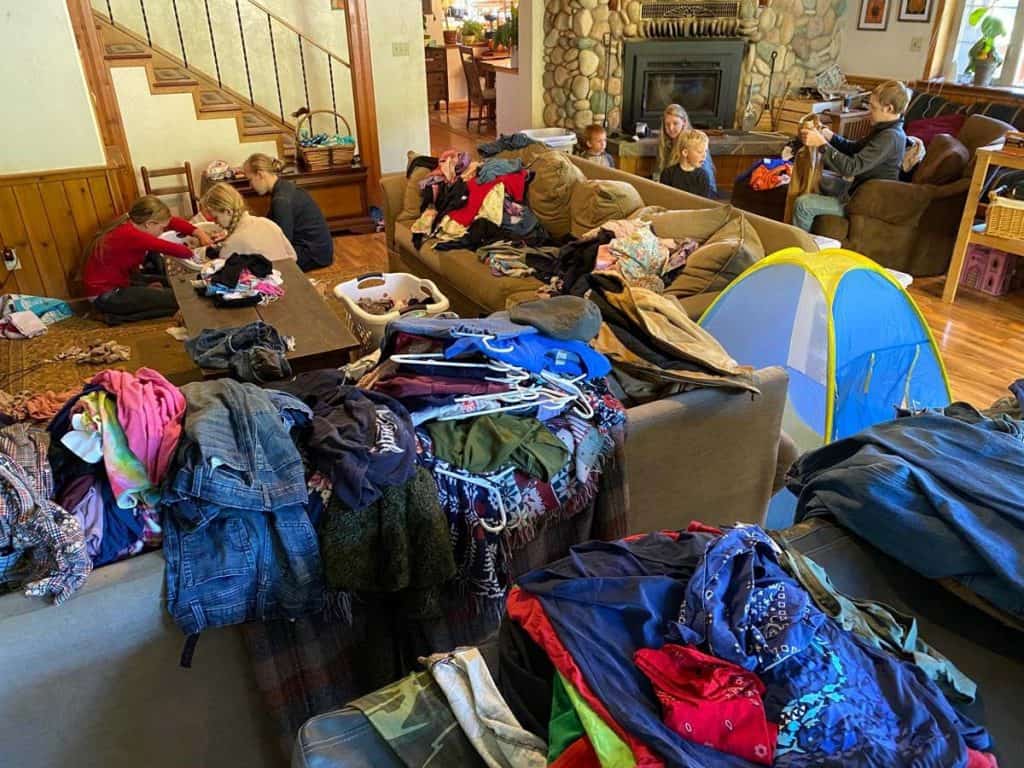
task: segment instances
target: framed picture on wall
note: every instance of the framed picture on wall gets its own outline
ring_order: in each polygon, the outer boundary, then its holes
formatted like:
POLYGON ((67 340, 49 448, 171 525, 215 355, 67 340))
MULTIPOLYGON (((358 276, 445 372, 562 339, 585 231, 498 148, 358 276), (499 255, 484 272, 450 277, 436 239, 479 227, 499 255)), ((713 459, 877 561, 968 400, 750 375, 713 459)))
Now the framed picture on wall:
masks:
POLYGON ((930 22, 934 0, 899 0, 899 5, 898 20, 908 22, 930 22))
MULTIPOLYGON (((861 0, 857 29, 861 30, 884 31, 887 27, 890 0, 861 0)), ((923 0, 900 0, 900 2, 920 2, 923 0)), ((924 0, 930 3, 931 0, 924 0)))

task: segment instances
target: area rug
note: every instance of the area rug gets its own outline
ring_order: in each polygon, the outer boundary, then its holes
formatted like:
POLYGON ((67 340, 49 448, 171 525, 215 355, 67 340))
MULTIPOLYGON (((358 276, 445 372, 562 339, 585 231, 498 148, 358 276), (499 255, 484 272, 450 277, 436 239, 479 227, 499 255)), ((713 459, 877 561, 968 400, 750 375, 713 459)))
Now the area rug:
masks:
MULTIPOLYGON (((74 317, 51 326, 45 335, 25 340, 0 340, 0 389, 10 392, 51 390, 58 391, 77 387, 101 370, 112 368, 133 371, 142 366, 153 368, 178 385, 202 378, 184 349, 183 344, 167 333, 168 328, 179 325, 175 318, 164 318, 111 327, 88 315, 74 317), (72 362, 44 362, 74 346, 84 348, 111 340, 131 349, 130 359, 115 364, 83 365, 72 362)), ((346 319, 342 306, 332 293, 334 285, 370 271, 387 270, 386 251, 382 235, 336 238, 336 258, 332 266, 307 273, 331 309, 342 319, 346 319)))

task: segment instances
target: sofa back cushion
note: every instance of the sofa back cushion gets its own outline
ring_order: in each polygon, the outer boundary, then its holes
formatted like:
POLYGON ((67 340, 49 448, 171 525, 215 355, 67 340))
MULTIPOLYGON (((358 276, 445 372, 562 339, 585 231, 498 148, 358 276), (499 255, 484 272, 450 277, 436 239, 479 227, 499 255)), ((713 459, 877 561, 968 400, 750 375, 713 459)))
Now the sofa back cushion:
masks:
POLYGON ((583 180, 573 186, 570 201, 571 232, 574 236, 579 237, 609 221, 625 219, 643 207, 644 203, 634 186, 625 181, 597 180, 583 180))
POLYGON ((536 215, 538 219, 551 235, 561 237, 569 233, 571 228, 570 202, 574 185, 583 182, 585 177, 580 169, 576 167, 565 153, 550 150, 537 156, 530 167, 535 175, 529 187, 528 196, 528 205, 536 215))
POLYGON ((410 225, 420 217, 421 193, 418 183, 429 174, 429 170, 422 167, 416 167, 406 182, 402 211, 397 215, 396 223, 410 225))
POLYGON ((941 185, 951 182, 962 177, 964 171, 970 160, 970 155, 964 144, 950 134, 941 133, 933 137, 925 156, 914 172, 912 179, 913 183, 941 185))
POLYGON ((689 210, 668 211, 652 218, 652 229, 659 237, 679 240, 691 238, 703 243, 724 227, 733 217, 735 212, 731 205, 710 208, 689 210))
POLYGON ((705 293, 721 291, 745 270, 764 257, 765 252, 758 234, 742 212, 735 210, 725 224, 688 257, 684 270, 667 289, 666 293, 680 299, 705 293))

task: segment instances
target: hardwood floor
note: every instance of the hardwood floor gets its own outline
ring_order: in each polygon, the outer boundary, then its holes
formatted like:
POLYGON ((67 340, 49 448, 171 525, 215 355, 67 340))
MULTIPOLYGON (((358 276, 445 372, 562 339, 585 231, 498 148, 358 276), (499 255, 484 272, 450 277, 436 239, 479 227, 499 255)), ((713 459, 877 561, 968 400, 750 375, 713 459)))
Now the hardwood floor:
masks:
MULTIPOLYGON (((956 304, 950 306, 941 301, 943 282, 942 277, 917 279, 909 290, 930 326, 945 361, 954 397, 983 408, 1007 393, 1007 386, 1019 377, 1024 377, 1024 290, 998 298, 966 289, 959 291, 956 304)), ((494 139, 493 126, 488 127, 489 132, 477 133, 475 124, 468 132, 465 128, 466 109, 453 108, 449 114, 434 111, 430 112, 432 152, 437 153, 450 148, 474 153, 477 144, 494 139)))
POLYGON ((1007 386, 1018 378, 1024 377, 1024 292, 1018 290, 1003 297, 994 297, 967 289, 959 290, 955 304, 949 305, 941 301, 944 278, 916 279, 909 292, 917 303, 930 326, 947 367, 954 399, 964 400, 978 407, 988 406, 996 399, 1008 394, 1007 386))
POLYGON ((466 152, 475 157, 477 144, 494 140, 496 136, 494 122, 487 123, 478 131, 478 123, 473 123, 468 130, 466 127, 467 106, 452 106, 450 113, 444 110, 430 111, 431 152, 436 155, 448 149, 453 149, 466 152))

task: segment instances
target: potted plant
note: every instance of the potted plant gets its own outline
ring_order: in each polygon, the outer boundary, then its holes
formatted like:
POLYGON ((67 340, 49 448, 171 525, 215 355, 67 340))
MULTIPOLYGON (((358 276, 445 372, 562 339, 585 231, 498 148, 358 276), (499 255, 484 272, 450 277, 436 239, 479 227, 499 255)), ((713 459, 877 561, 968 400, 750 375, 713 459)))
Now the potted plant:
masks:
POLYGON ((518 66, 518 41, 519 23, 518 6, 513 6, 510 11, 510 15, 507 21, 497 27, 494 35, 496 44, 509 50, 511 55, 511 64, 514 68, 518 66))
POLYGON ((455 13, 452 8, 454 0, 442 0, 441 5, 443 20, 443 37, 445 45, 450 46, 457 45, 458 30, 451 25, 452 21, 455 17, 455 13))
POLYGON ((968 18, 968 23, 973 27, 980 27, 981 36, 974 44, 969 51, 969 63, 965 71, 974 75, 973 84, 980 86, 986 86, 990 84, 996 68, 1002 64, 1002 58, 996 49, 995 42, 997 38, 1006 35, 1006 30, 1001 19, 992 14, 988 8, 978 8, 971 12, 968 18))
POLYGON ((476 41, 478 37, 482 37, 484 32, 484 26, 479 22, 468 18, 463 24, 461 31, 463 43, 467 45, 473 45, 476 41))

